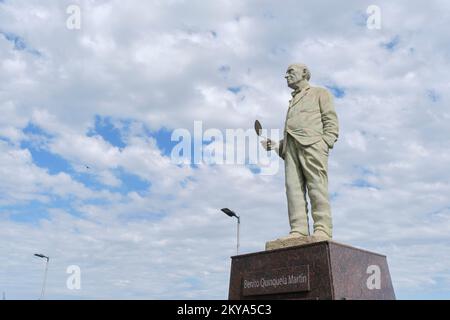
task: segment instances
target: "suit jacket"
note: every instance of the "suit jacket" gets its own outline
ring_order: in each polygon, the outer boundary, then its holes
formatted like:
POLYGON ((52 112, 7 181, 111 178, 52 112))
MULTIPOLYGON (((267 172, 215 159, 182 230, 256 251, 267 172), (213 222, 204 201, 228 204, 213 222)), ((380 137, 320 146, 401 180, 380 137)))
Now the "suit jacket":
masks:
POLYGON ((287 134, 289 134, 293 137, 303 146, 311 145, 318 142, 323 139, 331 149, 337 140, 339 134, 338 119, 335 111, 332 94, 324 88, 314 87, 308 85, 293 97, 290 101, 289 107, 286 118, 284 133, 284 137, 279 144, 280 148, 279 153, 284 160, 286 150, 287 134))

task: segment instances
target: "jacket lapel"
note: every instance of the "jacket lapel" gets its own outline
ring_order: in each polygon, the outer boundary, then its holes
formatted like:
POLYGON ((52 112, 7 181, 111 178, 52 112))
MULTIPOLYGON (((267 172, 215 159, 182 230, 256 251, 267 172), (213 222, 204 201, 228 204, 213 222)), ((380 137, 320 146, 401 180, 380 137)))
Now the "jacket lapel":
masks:
POLYGON ((295 105, 300 101, 301 101, 303 97, 307 95, 310 89, 310 86, 308 86, 305 88, 292 99, 290 104, 289 107, 290 108, 291 108, 295 105))

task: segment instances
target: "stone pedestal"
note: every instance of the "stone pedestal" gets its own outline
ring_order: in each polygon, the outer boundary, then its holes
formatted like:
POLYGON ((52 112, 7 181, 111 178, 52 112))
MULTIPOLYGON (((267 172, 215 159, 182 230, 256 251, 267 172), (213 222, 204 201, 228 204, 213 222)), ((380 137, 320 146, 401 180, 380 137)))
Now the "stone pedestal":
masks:
POLYGON ((255 299, 330 299, 334 300, 351 299, 389 300, 395 297, 387 263, 386 256, 359 249, 331 241, 323 241, 279 249, 236 256, 232 257, 229 293, 229 299, 234 300, 255 299))

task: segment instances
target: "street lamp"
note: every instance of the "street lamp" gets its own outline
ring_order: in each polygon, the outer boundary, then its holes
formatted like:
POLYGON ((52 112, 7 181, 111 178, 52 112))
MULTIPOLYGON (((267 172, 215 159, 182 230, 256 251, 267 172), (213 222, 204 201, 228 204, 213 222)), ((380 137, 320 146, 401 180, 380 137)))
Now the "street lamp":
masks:
POLYGON ((227 208, 224 208, 220 210, 229 216, 229 217, 233 217, 237 218, 237 254, 239 254, 239 248, 240 230, 240 217, 234 212, 227 208))
POLYGON ((48 266, 49 261, 49 257, 42 254, 34 254, 34 256, 41 258, 46 259, 46 266, 45 268, 44 279, 41 294, 40 299, 38 300, 42 300, 44 298, 46 282, 47 278, 48 266))

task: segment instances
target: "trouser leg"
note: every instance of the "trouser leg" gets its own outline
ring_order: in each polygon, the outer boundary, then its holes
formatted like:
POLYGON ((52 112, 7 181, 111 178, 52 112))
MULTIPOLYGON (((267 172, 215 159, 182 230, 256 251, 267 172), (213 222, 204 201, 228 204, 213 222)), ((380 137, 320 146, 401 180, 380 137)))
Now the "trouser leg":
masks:
POLYGON ((299 159, 299 152, 296 140, 288 134, 287 139, 285 159, 285 182, 288 206, 289 220, 291 229, 291 233, 296 232, 305 236, 309 235, 308 210, 307 205, 305 180, 299 159))
POLYGON ((325 141, 322 140, 314 144, 306 147, 300 147, 301 156, 299 158, 304 176, 306 179, 306 184, 311 204, 312 217, 314 222, 314 231, 320 231, 325 232, 328 236, 332 237, 332 221, 328 193, 328 155, 329 149, 325 141))

